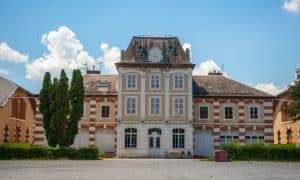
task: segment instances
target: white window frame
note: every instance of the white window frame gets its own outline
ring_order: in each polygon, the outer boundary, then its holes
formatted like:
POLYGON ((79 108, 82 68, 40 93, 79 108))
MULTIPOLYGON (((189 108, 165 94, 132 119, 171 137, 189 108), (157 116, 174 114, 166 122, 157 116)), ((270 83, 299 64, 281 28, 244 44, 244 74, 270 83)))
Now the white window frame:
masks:
POLYGON ((235 141, 239 142, 239 137, 238 132, 234 132, 230 131, 228 132, 220 133, 220 138, 219 136, 220 140, 220 144, 222 145, 223 144, 231 144, 235 141), (224 136, 224 142, 221 137, 221 136, 224 136), (231 138, 228 138, 229 137, 231 138))
POLYGON ((261 140, 262 141, 264 142, 265 140, 264 133, 262 132, 253 132, 251 133, 247 133, 245 136, 245 143, 248 144, 259 144, 261 140), (251 138, 249 139, 247 139, 247 136, 251 138), (258 138, 260 137, 263 137, 263 139, 258 138), (256 137, 256 139, 254 138, 252 137, 256 137))
POLYGON ((184 90, 184 74, 182 73, 176 72, 178 73, 174 73, 173 76, 173 90, 184 90), (174 77, 179 76, 182 78, 182 87, 181 88, 177 88, 176 85, 175 81, 176 83, 176 78, 174 77))
POLYGON ((185 112, 185 98, 182 96, 176 96, 174 97, 173 98, 173 116, 184 116, 185 112), (175 103, 176 99, 182 99, 182 114, 177 114, 176 111, 176 107, 175 109, 176 104, 175 103))
POLYGON ((137 100, 136 96, 128 96, 126 97, 125 106, 125 114, 128 115, 136 115, 137 113, 137 100), (135 112, 133 113, 128 113, 127 109, 128 110, 127 108, 129 107, 127 107, 128 99, 131 98, 133 98, 135 101, 135 112))
POLYGON ((259 120, 260 118, 260 109, 258 105, 254 104, 250 105, 248 109, 249 117, 250 120, 259 120), (257 118, 251 118, 251 108, 257 108, 257 118))
POLYGON ((199 120, 209 120, 210 116, 210 112, 209 114, 210 110, 210 109, 209 105, 205 104, 200 104, 199 107, 199 120), (207 107, 208 111, 207 118, 201 118, 201 110, 200 112, 201 107, 207 107))
POLYGON ((224 120, 234 120, 235 118, 235 112, 234 105, 228 104, 226 106, 225 104, 223 108, 224 112, 224 120), (228 107, 232 108, 232 118, 226 118, 226 110, 224 110, 228 107))
MULTIPOLYGON (((149 84, 150 90, 160 90, 161 88, 161 75, 158 73, 151 73, 149 81, 149 84), (158 88, 154 87, 156 88, 152 88, 152 78, 156 76, 158 76, 158 88)), ((155 79, 154 81, 156 81, 155 79)))
POLYGON ((110 119, 111 115, 111 108, 110 104, 106 103, 102 103, 101 105, 100 103, 100 119, 110 119), (107 117, 102 117, 102 107, 104 106, 108 106, 109 108, 109 116, 107 117))
POLYGON ((149 99, 149 114, 153 116, 157 116, 161 115, 161 97, 157 96, 151 96, 149 99), (158 99, 159 101, 158 113, 152 113, 152 99, 158 99))
POLYGON ((135 73, 127 73, 126 76, 126 89, 129 90, 136 90, 137 88, 137 74, 135 73), (129 76, 134 76, 135 87, 129 87, 128 80, 129 82, 129 76))

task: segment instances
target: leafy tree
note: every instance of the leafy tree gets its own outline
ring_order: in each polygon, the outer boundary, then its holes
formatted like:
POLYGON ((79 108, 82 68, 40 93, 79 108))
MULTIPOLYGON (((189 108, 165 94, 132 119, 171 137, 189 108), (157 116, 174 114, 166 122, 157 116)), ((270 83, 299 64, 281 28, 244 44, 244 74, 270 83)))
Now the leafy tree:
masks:
POLYGON ((71 85, 70 92, 70 103, 71 107, 67 132, 67 145, 72 145, 74 142, 75 137, 78 132, 78 122, 82 116, 83 114, 83 107, 84 91, 83 78, 80 70, 73 70, 71 85))
POLYGON ((291 116, 291 117, 295 119, 299 119, 300 117, 300 81, 299 76, 298 78, 295 82, 294 85, 289 86, 288 93, 289 98, 294 102, 292 103, 286 108, 285 112, 291 116))
POLYGON ((52 116, 51 110, 49 104, 51 104, 51 85, 52 87, 51 80, 51 76, 49 72, 46 72, 44 76, 42 88, 40 92, 40 104, 39 109, 40 111, 43 115, 43 125, 45 132, 47 140, 49 136, 50 127, 50 124, 52 116))

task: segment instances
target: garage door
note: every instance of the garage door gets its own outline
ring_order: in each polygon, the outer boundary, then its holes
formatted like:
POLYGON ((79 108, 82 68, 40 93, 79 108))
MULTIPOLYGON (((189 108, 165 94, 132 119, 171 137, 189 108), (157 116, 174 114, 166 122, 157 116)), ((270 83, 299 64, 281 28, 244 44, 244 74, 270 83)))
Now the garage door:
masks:
POLYGON ((198 131, 200 132, 196 132, 195 137, 195 148, 194 152, 196 155, 200 155, 208 157, 213 156, 214 150, 213 140, 213 136, 211 132, 209 131, 198 131))
POLYGON ((96 145, 102 153, 113 152, 115 151, 115 133, 113 131, 107 130, 99 130, 97 131, 96 132, 96 138, 95 136, 96 145))
POLYGON ((75 136, 74 145, 75 148, 85 147, 89 147, 89 134, 87 129, 80 129, 78 134, 75 136))

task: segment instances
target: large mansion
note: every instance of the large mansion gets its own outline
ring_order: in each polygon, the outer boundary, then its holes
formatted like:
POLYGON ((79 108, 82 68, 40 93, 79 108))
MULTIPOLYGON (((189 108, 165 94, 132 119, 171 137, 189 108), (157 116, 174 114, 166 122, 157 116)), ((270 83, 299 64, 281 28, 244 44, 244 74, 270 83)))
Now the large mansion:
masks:
MULTIPOLYGON (((211 156, 216 148, 223 144, 235 142, 241 144, 260 143, 258 142, 273 143, 273 96, 250 87, 223 76, 221 72, 212 72, 206 76, 192 76, 192 72, 195 65, 191 62, 189 49, 184 50, 177 37, 134 36, 127 49, 121 52, 121 61, 115 64, 119 75, 103 75, 97 71, 88 71, 84 76, 85 93, 84 108, 84 115, 79 123, 79 133, 76 137, 74 147, 98 146, 102 153, 116 153, 117 157, 165 157, 180 156, 189 157, 197 155, 211 156)), ((34 125, 34 144, 46 144, 42 121, 42 116, 38 111, 38 97, 37 100, 36 117, 34 125)))

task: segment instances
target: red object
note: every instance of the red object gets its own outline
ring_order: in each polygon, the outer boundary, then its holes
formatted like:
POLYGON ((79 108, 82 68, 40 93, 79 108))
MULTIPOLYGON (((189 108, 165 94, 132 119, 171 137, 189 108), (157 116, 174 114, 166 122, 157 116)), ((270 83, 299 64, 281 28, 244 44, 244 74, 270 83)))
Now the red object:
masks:
POLYGON ((228 160, 228 154, 226 150, 216 150, 215 153, 215 162, 227 162, 228 160))

